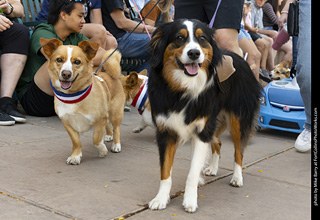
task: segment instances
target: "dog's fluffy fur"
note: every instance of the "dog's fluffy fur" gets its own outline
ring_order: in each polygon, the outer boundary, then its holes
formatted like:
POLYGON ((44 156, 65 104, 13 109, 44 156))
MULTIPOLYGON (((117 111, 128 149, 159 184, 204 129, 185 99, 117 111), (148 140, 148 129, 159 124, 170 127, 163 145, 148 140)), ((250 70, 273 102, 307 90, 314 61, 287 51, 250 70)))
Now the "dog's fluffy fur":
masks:
POLYGON ((161 175, 160 187, 157 195, 149 204, 149 209, 165 209, 170 197, 172 167, 175 153, 178 146, 191 139, 192 149, 192 161, 186 184, 183 203, 186 212, 194 212, 197 208, 197 188, 200 177, 200 173, 204 166, 207 149, 211 144, 212 158, 209 165, 204 171, 204 175, 217 175, 221 144, 220 136, 229 125, 231 137, 234 143, 235 155, 234 172, 230 184, 239 188, 243 185, 242 168, 243 153, 250 135, 254 130, 259 110, 259 99, 261 92, 261 87, 255 78, 249 66, 241 57, 230 51, 221 51, 217 46, 213 38, 213 31, 197 20, 178 20, 172 23, 162 24, 154 33, 150 44, 151 50, 151 67, 148 90, 153 120, 157 128, 157 141, 159 150, 161 175), (226 63, 227 57, 233 61, 235 72, 224 77, 222 72, 228 69, 226 63))
MULTIPOLYGON (((52 86, 59 92, 66 94, 74 94, 92 85, 90 93, 81 101, 74 103, 64 103, 55 96, 55 111, 61 120, 71 139, 73 144, 73 148, 71 156, 67 160, 67 164, 80 164, 82 153, 82 148, 79 135, 92 127, 94 128, 93 137, 93 144, 98 149, 99 157, 104 157, 108 151, 104 143, 104 139, 107 127, 109 138, 112 137, 111 127, 109 121, 113 124, 114 142, 111 148, 113 152, 121 152, 120 135, 120 124, 122 120, 125 97, 120 79, 121 73, 121 69, 120 64, 121 54, 117 52, 104 64, 104 69, 108 71, 93 75, 92 67, 92 61, 100 45, 89 41, 81 41, 78 46, 64 45, 57 39, 47 39, 41 38, 40 42, 48 59, 48 68, 52 86)), ((106 51, 105 58, 109 55, 111 51, 106 51)))

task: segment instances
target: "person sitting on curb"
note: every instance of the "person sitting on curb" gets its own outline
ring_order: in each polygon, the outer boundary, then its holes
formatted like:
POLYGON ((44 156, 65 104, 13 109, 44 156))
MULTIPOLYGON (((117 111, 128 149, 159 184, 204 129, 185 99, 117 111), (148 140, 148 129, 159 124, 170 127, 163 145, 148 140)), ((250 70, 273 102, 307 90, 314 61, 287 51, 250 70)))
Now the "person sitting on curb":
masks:
MULTIPOLYGON (((104 26, 109 28, 109 30, 116 38, 119 45, 119 49, 123 57, 129 57, 141 59, 148 60, 150 57, 148 53, 148 45, 150 41, 149 35, 146 32, 144 25, 141 23, 129 37, 129 33, 138 25, 138 22, 130 19, 125 16, 124 9, 124 5, 123 0, 102 0, 102 14, 103 22, 104 26), (124 38, 126 40, 123 42, 124 38)), ((155 27, 148 25, 146 25, 148 31, 151 35, 155 31, 155 27)), ((139 72, 144 69, 148 69, 148 62, 146 62, 136 71, 139 72)))
POLYGON ((0 0, 0 55, 1 53, 0 62, 1 72, 0 108, 0 125, 12 125, 18 122, 22 123, 26 121, 25 116, 19 112, 14 104, 13 105, 12 99, 17 83, 21 75, 27 59, 29 44, 29 32, 28 28, 21 24, 11 22, 10 18, 20 17, 24 16, 24 10, 22 5, 19 0, 0 0))
MULTIPOLYGON (((30 45, 29 56, 24 70, 18 83, 16 91, 17 91, 20 102, 26 113, 30 115, 43 117, 55 115, 53 91, 50 85, 47 60, 43 53, 43 49, 40 44, 40 38, 44 38, 49 39, 56 38, 63 42, 64 45, 78 45, 81 41, 89 39, 80 33, 84 23, 85 9, 84 5, 87 0, 71 0, 69 1, 61 0, 50 1, 48 17, 48 24, 39 24, 34 31, 30 41, 30 45)), ((97 66, 101 63, 102 58, 106 51, 100 47, 96 55, 93 59, 93 64, 97 66)))
MULTIPOLYGON (((87 0, 87 2, 85 5, 86 12, 85 17, 86 22, 80 32, 91 40, 91 41, 99 43, 101 47, 105 49, 105 50, 117 48, 117 42, 115 38, 103 25, 102 21, 101 4, 101 0, 87 0)), ((49 9, 49 0, 43 0, 40 11, 35 18, 40 21, 47 20, 48 11, 49 9)))

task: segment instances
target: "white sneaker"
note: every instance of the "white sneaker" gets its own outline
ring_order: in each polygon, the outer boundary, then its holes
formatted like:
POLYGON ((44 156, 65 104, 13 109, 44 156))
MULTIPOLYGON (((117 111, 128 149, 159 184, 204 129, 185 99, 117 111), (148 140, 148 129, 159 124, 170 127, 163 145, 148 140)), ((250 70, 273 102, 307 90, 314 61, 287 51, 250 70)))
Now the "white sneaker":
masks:
POLYGON ((305 152, 311 149, 311 131, 304 129, 297 138, 295 143, 295 147, 298 152, 305 152))

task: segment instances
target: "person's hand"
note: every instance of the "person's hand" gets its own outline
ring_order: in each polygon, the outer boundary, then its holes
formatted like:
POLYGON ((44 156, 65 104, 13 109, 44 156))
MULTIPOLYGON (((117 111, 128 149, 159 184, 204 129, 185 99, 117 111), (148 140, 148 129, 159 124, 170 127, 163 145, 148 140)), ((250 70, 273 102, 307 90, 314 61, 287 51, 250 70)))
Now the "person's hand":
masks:
POLYGON ((0 15, 0 32, 2 32, 10 28, 11 24, 12 26, 13 24, 9 19, 2 15, 0 15))
POLYGON ((269 31, 268 32, 268 36, 270 37, 275 41, 277 37, 278 33, 279 32, 271 30, 269 31))
POLYGON ((0 0, 0 11, 2 8, 3 12, 8 13, 10 12, 8 11, 12 10, 10 8, 7 0, 0 0))
POLYGON ((279 18, 278 23, 278 24, 279 29, 282 29, 285 23, 287 23, 287 19, 288 15, 287 13, 282 13, 279 18))

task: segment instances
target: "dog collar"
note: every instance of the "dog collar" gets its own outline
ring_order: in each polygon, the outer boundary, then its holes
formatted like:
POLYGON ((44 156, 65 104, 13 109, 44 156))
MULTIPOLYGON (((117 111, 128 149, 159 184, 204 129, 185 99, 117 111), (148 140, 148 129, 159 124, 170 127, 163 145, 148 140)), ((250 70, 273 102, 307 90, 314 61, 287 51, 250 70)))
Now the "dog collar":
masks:
POLYGON ((141 116, 144 111, 144 105, 147 99, 148 93, 147 95, 148 83, 148 77, 141 75, 139 75, 139 78, 144 80, 143 81, 143 82, 138 93, 133 100, 132 104, 131 105, 136 108, 137 108, 141 116))
POLYGON ((64 93, 57 90, 56 90, 52 84, 51 79, 50 80, 50 84, 57 99, 64 103, 68 104, 72 104, 77 103, 81 101, 86 98, 89 94, 92 88, 92 83, 86 88, 83 90, 75 93, 69 94, 64 93))

